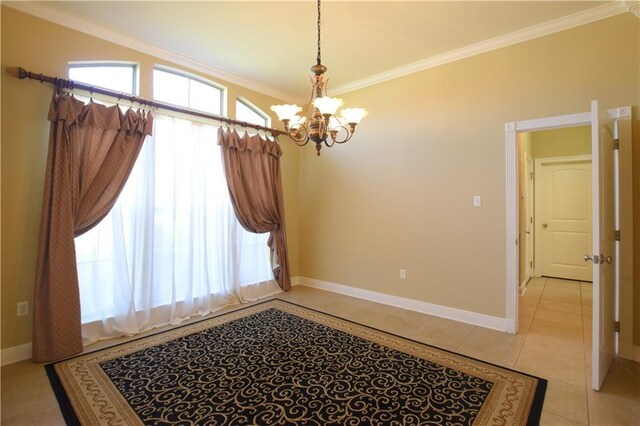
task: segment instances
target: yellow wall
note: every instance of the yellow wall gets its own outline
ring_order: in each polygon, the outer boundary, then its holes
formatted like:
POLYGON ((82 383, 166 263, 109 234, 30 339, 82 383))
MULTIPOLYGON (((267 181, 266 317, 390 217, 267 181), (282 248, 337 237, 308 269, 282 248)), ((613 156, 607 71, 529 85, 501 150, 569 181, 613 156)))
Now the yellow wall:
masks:
MULTIPOLYGON (((68 61, 113 60, 138 62, 140 66, 140 96, 152 98, 152 71, 155 63, 182 68, 153 57, 77 32, 2 6, 1 86, 2 90, 2 150, 1 155, 2 227, 1 231, 2 293, 2 349, 31 342, 32 316, 16 317, 16 304, 20 301, 29 301, 32 306, 39 225, 48 141, 48 123, 46 119, 52 92, 51 86, 31 81, 22 81, 9 76, 4 69, 10 66, 21 66, 29 70, 55 76, 66 76, 68 61)), ((298 148, 286 138, 282 138, 283 153, 282 162, 287 228, 292 275, 297 275, 298 265, 298 190, 297 186, 298 166, 298 148)), ((225 86, 228 91, 228 115, 234 117, 236 96, 241 95, 266 112, 270 112, 269 106, 283 101, 209 77, 225 86)), ((278 122, 274 115, 272 122, 278 122)))
POLYGON ((580 126, 578 127, 573 127, 541 131, 531 132, 532 150, 532 158, 538 158, 557 157, 579 155, 586 155, 591 154, 591 126, 580 126))
POLYGON ((525 233, 526 229, 525 204, 525 181, 531 177, 526 176, 525 165, 525 157, 533 158, 531 154, 532 148, 532 132, 523 132, 517 134, 518 149, 519 191, 519 234, 518 241, 520 242, 519 247, 519 285, 523 284, 525 279, 526 271, 525 243, 526 237, 525 233))
MULTIPOLYGON (((351 141, 338 149, 325 150, 319 160, 308 150, 300 158, 300 274, 307 277, 505 318, 505 122, 587 112, 593 98, 606 107, 633 105, 634 125, 638 129, 640 27, 638 18, 628 13, 403 77, 343 95, 345 104, 366 107, 370 112, 351 141), (472 195, 482 195, 482 208, 472 207, 472 195), (399 268, 406 268, 406 280, 399 279, 399 268)), ((640 302, 640 238, 635 238, 635 298, 640 302)), ((633 135, 635 154, 635 182, 639 182, 640 131, 633 135)), ((635 303, 635 342, 640 344, 640 303, 635 303)), ((635 197, 636 234, 640 225, 640 196, 635 197)))

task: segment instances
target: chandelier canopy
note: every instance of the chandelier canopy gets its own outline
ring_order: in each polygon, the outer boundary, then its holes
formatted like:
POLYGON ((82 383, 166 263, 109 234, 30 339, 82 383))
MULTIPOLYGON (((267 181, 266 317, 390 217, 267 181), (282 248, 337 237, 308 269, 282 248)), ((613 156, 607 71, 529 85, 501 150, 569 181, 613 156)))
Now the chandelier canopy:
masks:
POLYGON ((303 108, 297 105, 275 105, 270 108, 275 112, 283 123, 289 137, 299 146, 305 146, 311 139, 316 145, 317 155, 320 155, 323 142, 327 147, 347 142, 352 136, 357 125, 368 112, 361 108, 343 108, 340 112, 340 118, 336 114, 343 103, 342 99, 327 97, 326 82, 324 74, 328 70, 321 62, 321 11, 320 0, 317 1, 317 34, 318 38, 317 51, 317 63, 310 68, 314 75, 311 79, 312 85, 311 97, 304 115, 299 115, 303 108))

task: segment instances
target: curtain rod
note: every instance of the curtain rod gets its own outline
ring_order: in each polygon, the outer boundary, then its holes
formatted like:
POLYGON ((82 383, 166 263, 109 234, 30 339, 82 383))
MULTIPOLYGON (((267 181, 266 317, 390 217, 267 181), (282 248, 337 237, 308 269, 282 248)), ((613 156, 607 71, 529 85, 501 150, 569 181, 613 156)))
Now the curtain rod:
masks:
POLYGON ((106 95, 118 99, 123 99, 133 103, 144 105, 208 119, 211 119, 219 122, 268 132, 274 135, 287 135, 286 132, 276 129, 245 122, 214 114, 207 113, 185 108, 162 102, 155 101, 140 97, 104 88, 87 84, 69 79, 60 78, 32 72, 28 71, 21 67, 8 67, 6 70, 8 74, 19 79, 24 79, 26 78, 52 84, 58 88, 77 89, 88 91, 90 93, 94 93, 106 95))

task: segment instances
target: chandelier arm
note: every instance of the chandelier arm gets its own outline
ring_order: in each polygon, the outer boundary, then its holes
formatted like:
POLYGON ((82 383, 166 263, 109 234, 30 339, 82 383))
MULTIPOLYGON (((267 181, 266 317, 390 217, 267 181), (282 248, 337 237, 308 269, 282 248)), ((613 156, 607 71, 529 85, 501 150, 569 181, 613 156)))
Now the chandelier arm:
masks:
POLYGON ((304 116, 308 116, 312 115, 310 113, 314 107, 313 104, 315 90, 315 86, 316 85, 312 84, 310 97, 306 108, 304 112, 304 116))
POLYGON ((303 146, 307 144, 309 140, 309 132, 306 126, 300 126, 298 127, 294 127, 288 130, 288 136, 299 146, 303 146))
POLYGON ((331 133, 331 137, 334 143, 342 144, 345 143, 350 140, 353 134, 353 132, 343 125, 339 125, 334 127, 332 132, 331 133), (342 129, 346 132, 346 137, 343 139, 337 139, 333 136, 339 134, 338 129, 342 129))
POLYGON ((294 139, 293 140, 296 145, 302 147, 309 143, 310 138, 309 140, 308 136, 306 139, 302 141, 298 141, 294 139))

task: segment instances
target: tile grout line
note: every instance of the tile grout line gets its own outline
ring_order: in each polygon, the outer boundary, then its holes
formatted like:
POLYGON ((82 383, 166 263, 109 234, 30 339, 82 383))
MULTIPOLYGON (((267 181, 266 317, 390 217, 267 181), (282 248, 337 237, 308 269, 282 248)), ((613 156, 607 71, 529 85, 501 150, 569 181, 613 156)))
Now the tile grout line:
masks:
MULTIPOLYGON (((583 286, 581 281, 580 286, 580 301, 581 315, 583 328, 582 332, 583 350, 584 365, 585 377, 585 391, 584 396, 586 400, 587 413, 587 424, 590 425, 591 424, 590 413, 590 408, 589 399, 588 395, 590 390, 588 376, 590 372, 587 366, 587 357, 589 356, 588 351, 584 348, 586 347, 585 330, 584 316, 583 295, 583 286)), ((592 366, 593 369, 593 363, 592 366)))
MULTIPOLYGON (((547 280, 545 280, 544 286, 537 303, 534 312, 532 322, 536 315, 541 303, 543 294, 547 287, 547 280)), ((544 403, 542 412, 546 412, 562 418, 566 420, 571 423, 575 421, 574 420, 553 412, 544 410, 544 403)), ((528 331, 523 344, 518 354, 514 368, 518 361, 526 343, 529 336, 528 331)), ((552 379, 547 379, 549 383, 552 379)), ((559 383, 567 384, 563 382, 559 382, 559 383)), ((583 345, 584 347, 584 342, 583 345)), ((545 398, 546 400, 546 395, 545 398)))
MULTIPOLYGON (((587 357, 587 353, 585 351, 585 333, 583 310, 583 295, 582 284, 580 281, 579 285, 580 305, 581 328, 582 330, 581 336, 583 357, 583 368, 585 380, 584 393, 584 398, 586 398, 586 405, 587 425, 591 424, 590 418, 589 401, 588 394, 589 390, 588 381, 587 357)), ((570 421, 573 422, 574 420, 558 414, 552 413, 570 421)), ((540 299, 541 301, 543 293, 546 288, 546 283, 545 287, 541 295, 540 299)), ((536 310, 537 313, 537 307, 536 310)))
POLYGON ((533 314, 531 322, 528 327, 526 336, 524 337, 524 341, 518 352, 517 356, 515 360, 513 368, 517 368, 516 367, 528 338, 529 338, 529 333, 539 307, 541 299, 547 284, 547 279, 544 280, 543 288, 537 301, 533 314))
POLYGON ((456 352, 460 352, 460 350, 464 345, 473 333, 478 327, 477 326, 473 326, 469 333, 468 333, 462 341, 455 349, 456 352))

